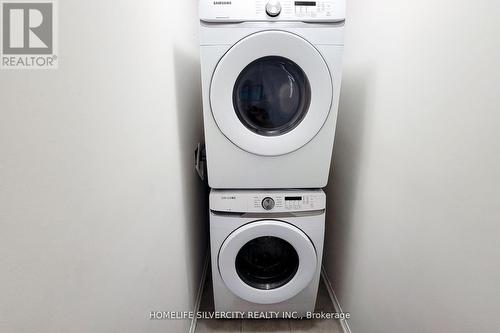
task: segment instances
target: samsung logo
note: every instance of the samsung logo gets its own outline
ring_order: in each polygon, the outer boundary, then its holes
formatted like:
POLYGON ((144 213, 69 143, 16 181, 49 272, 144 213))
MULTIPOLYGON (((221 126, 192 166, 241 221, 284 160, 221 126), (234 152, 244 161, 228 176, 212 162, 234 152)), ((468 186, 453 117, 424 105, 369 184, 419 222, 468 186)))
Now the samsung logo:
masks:
POLYGON ((214 1, 213 4, 216 5, 230 5, 233 3, 230 1, 214 1))
POLYGON ((236 196, 222 196, 221 199, 224 200, 236 200, 236 196))

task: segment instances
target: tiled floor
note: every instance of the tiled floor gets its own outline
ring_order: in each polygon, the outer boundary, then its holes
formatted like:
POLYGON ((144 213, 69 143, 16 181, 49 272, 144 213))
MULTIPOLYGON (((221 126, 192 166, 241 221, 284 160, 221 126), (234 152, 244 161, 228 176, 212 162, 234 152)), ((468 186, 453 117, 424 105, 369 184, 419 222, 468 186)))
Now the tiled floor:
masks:
MULTIPOLYGON (((324 333, 340 333, 343 331, 338 320, 322 320, 318 319, 310 320, 305 319, 301 320, 298 319, 294 320, 281 319, 263 320, 239 319, 229 320, 203 319, 197 321, 196 333, 238 333, 242 332, 277 333, 303 333, 307 332, 324 333)), ((315 311, 334 312, 334 309, 323 281, 321 281, 319 288, 315 311)), ((213 311, 214 307, 213 302, 213 292, 211 279, 207 279, 204 290, 200 307, 200 311, 213 311)))

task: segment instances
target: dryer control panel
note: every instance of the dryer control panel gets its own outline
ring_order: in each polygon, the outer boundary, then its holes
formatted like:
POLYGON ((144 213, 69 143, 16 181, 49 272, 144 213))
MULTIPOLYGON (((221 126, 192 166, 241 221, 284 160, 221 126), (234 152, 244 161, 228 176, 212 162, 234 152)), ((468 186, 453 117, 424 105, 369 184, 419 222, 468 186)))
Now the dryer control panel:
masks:
POLYGON ((319 0, 315 1, 309 0, 298 1, 292 0, 200 0, 200 20, 207 22, 226 22, 265 21, 298 21, 314 23, 340 22, 345 20, 345 0, 319 0))
POLYGON ((212 190, 210 194, 210 208, 212 211, 245 213, 272 213, 295 212, 301 212, 326 209, 326 198, 325 193, 321 190, 310 190, 306 191, 298 190, 271 190, 267 191, 245 190, 212 190))

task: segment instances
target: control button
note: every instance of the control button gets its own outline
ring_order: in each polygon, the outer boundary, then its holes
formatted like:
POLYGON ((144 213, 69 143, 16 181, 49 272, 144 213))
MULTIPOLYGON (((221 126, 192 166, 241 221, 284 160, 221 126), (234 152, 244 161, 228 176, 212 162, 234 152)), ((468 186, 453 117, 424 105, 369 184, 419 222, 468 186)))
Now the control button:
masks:
POLYGON ((262 200, 262 207, 266 210, 270 210, 275 207, 275 203, 273 199, 269 197, 267 197, 262 200))
POLYGON ((279 1, 275 0, 270 0, 266 5, 266 11, 267 15, 272 16, 270 17, 275 17, 279 15, 281 11, 281 5, 279 1))

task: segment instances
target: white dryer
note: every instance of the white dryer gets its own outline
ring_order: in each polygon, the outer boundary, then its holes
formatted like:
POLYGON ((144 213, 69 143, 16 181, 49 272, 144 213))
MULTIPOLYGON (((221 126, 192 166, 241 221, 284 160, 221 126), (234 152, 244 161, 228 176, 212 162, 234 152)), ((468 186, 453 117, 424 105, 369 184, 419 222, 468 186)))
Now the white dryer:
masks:
POLYGON ((200 0, 200 34, 204 121, 209 185, 213 188, 321 188, 327 184, 333 145, 341 80, 341 67, 345 11, 345 0, 305 1, 284 0, 280 1, 244 0, 218 1, 200 0))
POLYGON ((214 292, 215 310, 226 312, 278 312, 280 318, 290 313, 300 317, 314 310, 320 275, 324 235, 325 215, 325 193, 320 189, 307 191, 287 190, 254 191, 250 190, 212 190, 210 194, 210 232, 212 275, 214 292))

